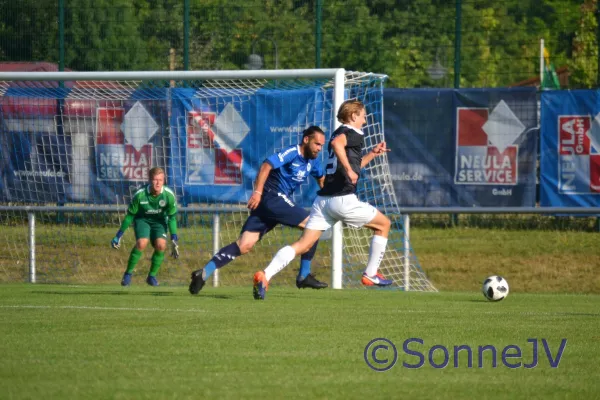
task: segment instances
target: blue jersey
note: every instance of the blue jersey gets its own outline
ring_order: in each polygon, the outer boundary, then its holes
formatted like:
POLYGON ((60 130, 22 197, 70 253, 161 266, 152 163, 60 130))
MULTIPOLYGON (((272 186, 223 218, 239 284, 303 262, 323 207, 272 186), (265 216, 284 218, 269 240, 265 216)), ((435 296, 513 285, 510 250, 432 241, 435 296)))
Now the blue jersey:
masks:
POLYGON ((265 183, 264 187, 269 190, 291 196, 297 187, 307 180, 308 174, 316 178, 321 178, 324 174, 322 165, 319 159, 312 159, 308 160, 303 157, 299 145, 294 145, 284 148, 281 152, 273 154, 265 160, 273 167, 265 183))

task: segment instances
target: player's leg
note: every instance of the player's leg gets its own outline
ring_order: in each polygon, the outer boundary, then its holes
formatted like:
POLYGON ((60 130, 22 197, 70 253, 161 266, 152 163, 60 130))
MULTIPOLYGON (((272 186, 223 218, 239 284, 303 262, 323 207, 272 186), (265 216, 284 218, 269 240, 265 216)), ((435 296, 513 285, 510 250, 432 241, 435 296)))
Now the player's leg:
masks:
POLYGON ((151 260, 151 266, 146 281, 148 285, 155 286, 160 286, 156 278, 156 277, 165 257, 165 252, 167 248, 167 227, 165 223, 156 221, 152 221, 150 224, 151 228, 150 235, 154 250, 151 260))
POLYGON ((279 250, 275 255, 265 270, 256 272, 254 276, 253 293, 254 298, 258 300, 260 299, 264 300, 266 292, 268 288, 268 283, 270 279, 288 265, 297 255, 306 253, 318 240, 323 231, 318 230, 306 229, 302 233, 302 235, 298 241, 279 250))
POLYGON ((121 283, 122 286, 128 286, 130 285, 133 272, 142 256, 144 250, 149 242, 150 232, 150 227, 145 219, 135 219, 133 224, 136 240, 136 242, 130 253, 127 264, 126 270, 123 275, 121 283))
POLYGON ((323 209, 326 199, 319 197, 314 200, 309 219, 299 240, 294 243, 279 250, 275 255, 265 270, 256 272, 254 276, 253 295, 255 299, 264 299, 268 285, 269 280, 277 273, 287 266, 298 254, 303 254, 309 251, 314 244, 318 241, 323 231, 332 226, 333 220, 323 213, 323 209))
POLYGON ((369 282, 381 286, 381 282, 386 283, 391 282, 391 280, 386 280, 378 271, 386 249, 389 231, 391 226, 391 221, 384 215, 380 212, 378 210, 376 216, 368 223, 363 226, 371 229, 374 234, 372 238, 367 265, 363 275, 362 283, 369 286, 370 286, 369 282), (373 279, 372 277, 376 277, 378 279, 373 279))
MULTIPOLYGON (((298 206, 285 195, 279 195, 269 201, 269 218, 276 221, 281 224, 292 227, 298 227, 304 230, 309 218, 309 212, 302 207, 298 206)), ((310 287, 316 289, 326 288, 328 286, 326 283, 318 281, 311 273, 311 263, 316 251, 318 244, 318 239, 308 251, 301 253, 300 266, 296 281, 296 287, 301 288, 310 287)))
MULTIPOLYGON (((299 272, 296 281, 296 286, 299 288, 307 288, 320 289, 328 287, 327 283, 318 281, 311 272, 311 264, 317 249, 319 241, 317 240, 308 251, 301 255, 299 272)), ((308 216, 297 226, 304 230, 309 218, 308 216)), ((303 209, 304 212, 307 212, 303 209)))
POLYGON ((253 212, 246 221, 242 229, 238 240, 220 249, 203 268, 193 271, 191 277, 191 282, 189 288, 190 294, 198 294, 214 271, 223 267, 231 262, 237 257, 248 253, 260 239, 263 235, 274 227, 275 223, 266 220, 257 215, 253 212))
POLYGON ((391 285, 393 281, 385 279, 383 275, 378 272, 379 267, 384 256, 387 243, 387 239, 391 225, 390 220, 373 206, 367 203, 359 201, 355 195, 348 195, 331 198, 330 207, 332 213, 346 224, 353 226, 357 228, 364 227, 371 229, 374 233, 371 243, 369 257, 366 268, 361 279, 362 283, 367 286, 386 286, 391 285))

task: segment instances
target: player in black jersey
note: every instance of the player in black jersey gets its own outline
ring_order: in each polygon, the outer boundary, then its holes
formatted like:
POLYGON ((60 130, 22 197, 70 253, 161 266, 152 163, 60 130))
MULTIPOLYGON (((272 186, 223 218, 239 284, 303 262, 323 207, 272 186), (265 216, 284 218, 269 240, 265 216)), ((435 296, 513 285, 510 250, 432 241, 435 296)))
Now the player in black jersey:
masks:
POLYGON ((324 187, 317 192, 318 196, 313 203, 308 222, 299 240, 294 243, 279 250, 265 270, 256 272, 254 276, 253 294, 255 299, 264 299, 270 277, 279 272, 297 256, 308 251, 319 238, 323 232, 339 221, 358 228, 363 226, 371 229, 374 233, 371 244, 368 262, 360 282, 367 286, 389 286, 394 282, 386 279, 377 271, 383 258, 391 224, 390 220, 373 206, 365 202, 361 202, 356 195, 356 187, 361 169, 377 156, 385 154, 388 150, 385 142, 379 143, 367 154, 363 157, 364 135, 361 129, 366 122, 366 111, 363 103, 356 100, 348 100, 341 105, 337 115, 337 120, 343 124, 333 133, 328 146, 328 158, 326 164, 326 173, 324 187))

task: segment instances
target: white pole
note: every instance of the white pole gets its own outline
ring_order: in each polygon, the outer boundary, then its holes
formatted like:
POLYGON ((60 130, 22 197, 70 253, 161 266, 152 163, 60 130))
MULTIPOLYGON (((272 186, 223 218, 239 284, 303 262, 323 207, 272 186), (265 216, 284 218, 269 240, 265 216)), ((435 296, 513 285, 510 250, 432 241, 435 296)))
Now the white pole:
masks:
POLYGON ((544 72, 544 38, 540 39, 540 89, 542 89, 544 72))
POLYGON ((404 232, 403 239, 404 271, 404 287, 405 291, 410 291, 410 242, 409 238, 410 234, 410 218, 408 214, 402 214, 403 222, 403 228, 404 232))
POLYGON ((28 215, 29 244, 29 279, 30 283, 36 283, 36 262, 35 257, 36 259, 35 246, 35 215, 33 212, 29 212, 28 215))
MULTIPOLYGON (((342 289, 342 272, 343 250, 343 236, 342 223, 338 222, 334 224, 332 231, 332 276, 331 280, 333 289, 342 289)), ((336 118, 338 110, 345 98, 345 69, 338 69, 335 74, 334 83, 334 94, 332 114, 334 121, 334 130, 342 124, 336 118)))
MULTIPOLYGON (((220 247, 219 234, 220 236, 220 217, 218 213, 214 213, 213 216, 212 232, 213 242, 212 247, 213 245, 213 256, 219 251, 220 247)), ((213 276, 213 287, 219 287, 219 270, 215 269, 213 276)))

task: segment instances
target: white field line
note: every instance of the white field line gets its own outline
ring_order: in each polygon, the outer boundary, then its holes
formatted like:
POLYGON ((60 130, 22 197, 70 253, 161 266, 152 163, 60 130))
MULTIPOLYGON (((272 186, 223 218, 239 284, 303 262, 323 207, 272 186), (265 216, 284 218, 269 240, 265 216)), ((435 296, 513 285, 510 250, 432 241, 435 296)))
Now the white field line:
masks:
MULTIPOLYGON (((85 310, 118 311, 165 312, 180 312, 203 313, 208 311, 203 309, 184 309, 152 308, 112 307, 90 306, 57 306, 35 305, 0 305, 0 309, 58 309, 85 310)), ((500 310, 496 311, 489 311, 481 312, 478 314, 493 315, 512 315, 535 316, 584 316, 599 317, 600 313, 576 312, 542 312, 520 311, 509 311, 500 310)), ((391 310, 390 312, 394 314, 451 314, 459 312, 455 310, 425 310, 404 309, 400 310, 391 310)))

